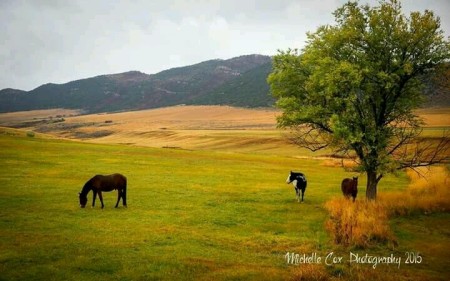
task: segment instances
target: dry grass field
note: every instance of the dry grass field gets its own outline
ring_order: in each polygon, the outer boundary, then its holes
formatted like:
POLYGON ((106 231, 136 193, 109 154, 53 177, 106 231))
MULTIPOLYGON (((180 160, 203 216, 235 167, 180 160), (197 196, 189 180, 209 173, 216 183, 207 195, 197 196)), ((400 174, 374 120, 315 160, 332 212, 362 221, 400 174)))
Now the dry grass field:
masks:
POLYGON ((92 122, 101 123, 107 121, 112 121, 118 131, 133 131, 140 132, 144 131, 165 129, 172 130, 192 130, 215 129, 275 129, 275 117, 279 111, 268 109, 248 109, 223 106, 177 106, 170 107, 137 111, 103 114, 87 115, 68 118, 67 122, 74 123, 83 123, 92 122))
POLYGON ((48 109, 46 110, 36 110, 16 112, 6 113, 0 113, 0 122, 1 126, 16 126, 23 123, 27 122, 31 122, 39 120, 43 120, 57 117, 58 116, 73 116, 81 114, 79 110, 61 109, 48 109))
MULTIPOLYGON (((138 111, 82 115, 78 111, 72 110, 56 109, 0 114, 0 126, 9 126, 52 135, 58 137, 80 140, 96 143, 122 144, 162 148, 175 148, 193 150, 216 150, 251 153, 255 152, 267 154, 312 156, 307 150, 301 150, 287 141, 282 131, 276 128, 276 116, 281 113, 275 109, 249 109, 224 106, 176 106, 171 107, 138 111)), ((432 136, 443 128, 450 127, 450 108, 437 108, 435 109, 423 109, 416 111, 425 121, 427 135, 432 136)))
MULTIPOLYGON (((191 149, 221 149, 241 147, 245 144, 260 144, 267 148, 280 145, 280 140, 275 130, 276 125, 275 118, 277 111, 271 110, 256 110, 219 106, 178 106, 158 109, 110 114, 90 115, 67 118, 67 124, 88 124, 93 121, 97 126, 87 126, 79 130, 89 135, 99 130, 101 126, 106 133, 108 131, 112 133, 95 140, 95 142, 131 144, 143 146, 191 149)), ((68 136, 72 138, 70 131, 68 136)))
POLYGON ((58 137, 80 140, 96 143, 112 143, 163 148, 176 148, 192 150, 217 150, 230 151, 271 153, 276 151, 282 154, 290 154, 299 149, 288 143, 276 128, 276 115, 280 113, 273 109, 248 109, 223 106, 177 106, 165 108, 136 111, 73 116, 77 112, 60 110, 56 111, 35 111, 0 114, 0 126, 9 126, 52 135, 58 137))
POLYGON ((430 109, 425 109, 417 110, 416 113, 424 119, 425 125, 427 127, 450 127, 450 108, 428 108, 430 109))

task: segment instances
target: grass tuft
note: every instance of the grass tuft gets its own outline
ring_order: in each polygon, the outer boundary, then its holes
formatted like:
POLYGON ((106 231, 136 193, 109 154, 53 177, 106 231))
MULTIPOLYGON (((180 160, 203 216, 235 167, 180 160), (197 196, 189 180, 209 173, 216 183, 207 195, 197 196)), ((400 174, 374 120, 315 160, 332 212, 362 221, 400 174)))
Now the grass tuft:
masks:
POLYGON ((344 198, 336 198, 326 202, 325 207, 330 212, 330 217, 325 224, 326 228, 332 236, 335 243, 347 246, 357 246, 363 248, 381 242, 395 241, 388 223, 388 214, 383 205, 376 202, 369 202, 360 200, 353 202, 344 198))
POLYGON ((410 181, 408 188, 403 191, 392 191, 379 194, 377 201, 372 202, 368 201, 359 201, 353 202, 343 198, 335 198, 325 203, 325 207, 329 213, 329 218, 325 224, 326 228, 333 238, 334 243, 346 246, 354 246, 366 248, 378 243, 392 242, 398 244, 390 229, 389 224, 389 218, 396 216, 404 216, 418 213, 429 214, 435 212, 446 212, 450 211, 450 187, 449 189, 450 177, 447 168, 442 166, 412 171, 407 171, 410 181))
POLYGON ((410 179, 410 183, 406 191, 399 191, 380 194, 378 200, 384 204, 389 214, 395 216, 401 216, 414 214, 420 212, 420 213, 429 214, 435 212, 446 212, 450 211, 450 175, 447 168, 442 166, 426 168, 417 169, 417 171, 409 170, 406 172, 410 179))

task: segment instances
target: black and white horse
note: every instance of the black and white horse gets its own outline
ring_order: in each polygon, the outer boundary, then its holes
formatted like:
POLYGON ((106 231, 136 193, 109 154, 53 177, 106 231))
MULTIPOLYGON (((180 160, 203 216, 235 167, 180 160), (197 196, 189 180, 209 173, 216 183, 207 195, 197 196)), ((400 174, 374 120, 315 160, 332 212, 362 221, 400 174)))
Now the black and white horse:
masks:
POLYGON ((301 202, 303 202, 303 199, 307 184, 307 181, 305 176, 303 173, 290 171, 290 173, 288 177, 287 178, 286 183, 288 184, 292 183, 294 187, 296 192, 296 196, 298 200, 299 203, 300 201, 300 190, 301 192, 301 202))

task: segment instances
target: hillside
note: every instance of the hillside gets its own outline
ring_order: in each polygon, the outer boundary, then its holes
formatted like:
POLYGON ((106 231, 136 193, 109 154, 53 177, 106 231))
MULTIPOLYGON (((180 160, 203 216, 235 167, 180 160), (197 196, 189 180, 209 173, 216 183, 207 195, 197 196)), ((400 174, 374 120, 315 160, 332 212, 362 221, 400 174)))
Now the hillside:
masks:
POLYGON ((274 99, 270 94, 269 86, 266 81, 267 77, 272 70, 272 64, 270 62, 254 68, 243 74, 223 84, 216 88, 208 94, 192 100, 188 103, 195 105, 229 105, 243 107, 266 107, 274 105, 274 99))
MULTIPOLYGON (((281 112, 277 110, 268 108, 249 109, 226 106, 175 106, 162 108, 125 112, 80 115, 80 111, 63 109, 40 110, 5 113, 0 113, 0 126, 19 128, 26 132, 34 134, 42 133, 60 138, 81 140, 89 142, 157 147, 176 148, 195 150, 211 150, 291 156, 314 156, 311 152, 290 143, 286 137, 288 132, 276 128, 276 118, 281 112)), ((450 128, 450 121, 447 117, 450 113, 450 107, 424 109, 414 112, 424 119, 424 136, 441 136, 443 128, 450 128)), ((324 150, 321 154, 315 153, 314 157, 326 156, 330 153, 324 150)))
MULTIPOLYGON (((180 104, 208 104, 209 95, 216 92, 218 88, 223 87, 228 83, 235 84, 234 80, 253 76, 245 74, 249 72, 258 73, 258 68, 263 67, 266 71, 260 73, 268 73, 266 69, 271 63, 271 57, 259 55, 247 55, 225 60, 210 60, 193 65, 166 70, 156 74, 150 75, 136 71, 109 75, 104 75, 73 81, 63 84, 45 84, 29 92, 12 89, 5 89, 0 91, 0 112, 7 112, 54 108, 81 109, 89 113, 131 110, 161 107, 180 104)), ((245 93, 251 93, 252 98, 245 97, 237 98, 244 100, 239 105, 249 107, 267 105, 268 86, 265 91, 247 89, 245 93), (258 101, 261 97, 262 101, 258 101)), ((260 77, 259 83, 249 82, 251 87, 260 88, 260 83, 266 85, 265 81, 266 77, 260 77)), ((232 104, 225 98, 214 103, 232 104)), ((246 94, 242 93, 233 93, 234 97, 246 94)))
MULTIPOLYGON (((188 66, 170 69, 151 75, 136 71, 99 76, 73 81, 63 84, 45 84, 29 92, 13 89, 4 89, 0 91, 0 112, 9 112, 58 108, 75 109, 90 113, 124 111, 157 108, 182 104, 195 105, 227 105, 243 107, 264 107, 273 106, 275 100, 270 94, 269 87, 266 81, 268 75, 272 70, 271 57, 259 55, 247 55, 225 60, 211 60, 188 66)), ((429 74, 421 78, 425 85, 424 92, 428 98, 425 107, 450 107, 450 90, 448 82, 450 78, 449 64, 446 64, 440 74, 429 74)))

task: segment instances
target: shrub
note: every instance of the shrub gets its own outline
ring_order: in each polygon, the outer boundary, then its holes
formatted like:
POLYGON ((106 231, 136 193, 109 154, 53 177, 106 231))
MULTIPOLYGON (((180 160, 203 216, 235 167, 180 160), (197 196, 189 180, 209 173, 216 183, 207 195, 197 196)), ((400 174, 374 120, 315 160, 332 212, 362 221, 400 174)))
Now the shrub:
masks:
POLYGON ((446 212, 450 211, 450 176, 447 168, 442 166, 436 166, 438 167, 422 168, 415 171, 408 169, 407 174, 411 180, 411 181, 406 191, 400 192, 393 192, 380 194, 378 200, 384 204, 389 214, 397 216, 402 215, 408 215, 419 212, 427 214, 434 212, 446 211, 446 212))
POLYGON ((383 193, 379 195, 377 201, 370 201, 360 200, 353 203, 349 200, 342 198, 333 199, 325 203, 325 207, 328 211, 330 216, 326 223, 326 228, 331 234, 336 244, 340 244, 346 246, 357 246, 365 248, 376 242, 392 242, 396 243, 395 239, 389 227, 388 221, 389 217, 395 216, 408 215, 419 212, 427 214, 434 212, 446 212, 450 211, 450 176, 447 168, 442 166, 437 167, 424 168, 414 171, 410 170, 406 173, 410 177, 411 181, 407 189, 403 191, 383 193))
POLYGON ((344 198, 337 198, 329 201, 325 204, 325 208, 329 211, 330 217, 326 224, 326 228, 331 234, 335 243, 347 246, 356 246, 365 248, 376 242, 385 242, 394 241, 394 237, 390 230, 388 222, 388 214, 383 205, 377 202, 359 201, 353 202, 344 198))
POLYGON ((33 131, 29 131, 26 133, 27 137, 33 138, 34 136, 35 138, 35 133, 33 131))

